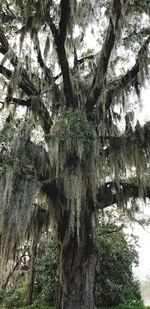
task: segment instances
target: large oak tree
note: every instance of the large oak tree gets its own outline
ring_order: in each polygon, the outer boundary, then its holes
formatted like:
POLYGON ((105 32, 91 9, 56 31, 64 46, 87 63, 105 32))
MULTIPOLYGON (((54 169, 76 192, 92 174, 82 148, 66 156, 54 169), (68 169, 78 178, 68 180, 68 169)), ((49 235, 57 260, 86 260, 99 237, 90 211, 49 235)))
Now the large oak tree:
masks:
POLYGON ((134 199, 150 197, 149 176, 149 157, 150 125, 148 121, 142 128, 138 122, 134 127, 133 116, 142 87, 149 74, 149 45, 150 39, 149 16, 150 10, 149 1, 131 0, 79 0, 29 0, 2 0, 0 14, 0 45, 1 61, 0 65, 1 109, 3 116, 3 125, 1 133, 1 179, 0 196, 1 200, 0 213, 1 251, 5 261, 15 252, 17 247, 30 237, 36 242, 42 228, 52 222, 55 226, 60 247, 60 254, 58 272, 57 309, 92 309, 94 305, 93 300, 93 293, 96 259, 96 251, 93 234, 94 214, 98 211, 116 203, 128 211, 133 212, 134 199), (87 34, 90 30, 96 41, 96 51, 88 49, 87 34), (19 105, 25 110, 23 117, 17 118, 19 105), (34 135, 40 130, 41 141, 34 135))

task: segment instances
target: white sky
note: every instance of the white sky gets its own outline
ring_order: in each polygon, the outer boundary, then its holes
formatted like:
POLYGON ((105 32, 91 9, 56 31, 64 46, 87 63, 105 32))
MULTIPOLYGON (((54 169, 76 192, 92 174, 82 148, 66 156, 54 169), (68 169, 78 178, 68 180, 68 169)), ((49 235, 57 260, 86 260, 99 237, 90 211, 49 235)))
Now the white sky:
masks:
MULTIPOLYGON (((138 247, 139 255, 139 267, 135 269, 134 270, 135 274, 140 280, 144 280, 148 274, 149 276, 150 274, 150 226, 145 228, 145 230, 137 224, 134 225, 133 233, 139 237, 139 249, 138 247)), ((141 101, 142 105, 140 109, 139 107, 139 113, 138 117, 140 121, 141 125, 148 121, 150 121, 150 84, 147 82, 144 89, 142 91, 141 101)), ((149 205, 146 207, 144 209, 145 214, 150 216, 150 203, 149 201, 149 205)))
POLYGON ((137 277, 141 280, 145 280, 148 275, 150 276, 150 227, 147 227, 145 230, 141 227, 137 225, 135 225, 133 232, 135 234, 138 236, 139 236, 139 263, 139 267, 134 268, 134 272, 137 277))

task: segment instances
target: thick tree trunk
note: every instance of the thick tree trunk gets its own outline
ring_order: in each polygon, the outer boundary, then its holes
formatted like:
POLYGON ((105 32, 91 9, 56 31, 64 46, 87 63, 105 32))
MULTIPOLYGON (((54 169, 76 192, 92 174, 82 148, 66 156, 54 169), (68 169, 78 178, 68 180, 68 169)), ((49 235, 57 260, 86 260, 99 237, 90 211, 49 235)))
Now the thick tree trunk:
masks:
POLYGON ((92 221, 92 216, 93 208, 92 203, 88 198, 81 206, 81 212, 79 234, 77 237, 77 232, 70 233, 69 227, 70 219, 70 215, 69 211, 66 211, 61 219, 58 224, 58 236, 60 244, 60 256, 58 272, 58 279, 57 302, 57 309, 93 309, 94 307, 93 292, 95 275, 96 255, 96 251, 93 244, 92 221))

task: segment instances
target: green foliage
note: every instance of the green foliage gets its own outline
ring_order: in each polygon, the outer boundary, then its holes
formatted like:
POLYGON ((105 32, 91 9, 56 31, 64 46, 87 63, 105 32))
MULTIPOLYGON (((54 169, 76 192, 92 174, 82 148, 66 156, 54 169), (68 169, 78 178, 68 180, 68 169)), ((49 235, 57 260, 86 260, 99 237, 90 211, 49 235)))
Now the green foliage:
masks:
POLYGON ((25 281, 18 289, 14 290, 11 291, 5 294, 3 294, 3 296, 0 302, 0 304, 4 309, 17 308, 22 308, 20 307, 25 306, 26 302, 27 288, 28 288, 27 281, 25 281))
POLYGON ((70 109, 70 110, 62 112, 55 124, 53 131, 53 134, 52 138, 56 139, 60 142, 62 142, 66 140, 76 140, 76 139, 85 145, 85 144, 89 144, 91 145, 93 141, 93 135, 92 128, 88 122, 84 113, 78 110, 74 110, 70 109))
POLYGON ((46 305, 43 300, 40 297, 36 299, 35 300, 32 305, 28 306, 26 304, 26 299, 28 286, 27 281, 24 281, 22 285, 16 289, 8 292, 1 292, 0 297, 0 308, 7 309, 47 309, 54 309, 54 307, 49 305, 46 305))
POLYGON ((56 279, 57 259, 57 245, 55 237, 53 234, 50 234, 48 244, 45 250, 40 253, 37 259, 36 268, 36 285, 35 290, 36 288, 35 294, 35 298, 36 296, 43 301, 43 303, 54 303, 56 294, 55 292, 56 284, 56 279))
MULTIPOLYGON (((104 234, 97 238, 97 243, 99 255, 99 267, 96 273, 95 296, 95 300, 97 305, 106 306, 113 306, 133 300, 141 300, 139 282, 134 279, 132 271, 132 267, 133 263, 137 263, 137 253, 135 249, 135 245, 127 240, 125 235, 123 231, 117 231, 110 234, 104 234)), ((116 230, 116 227, 113 229, 116 230)))
POLYGON ((55 309, 55 307, 50 305, 46 305, 41 302, 43 301, 37 300, 32 304, 32 305, 19 308, 20 309, 55 309))

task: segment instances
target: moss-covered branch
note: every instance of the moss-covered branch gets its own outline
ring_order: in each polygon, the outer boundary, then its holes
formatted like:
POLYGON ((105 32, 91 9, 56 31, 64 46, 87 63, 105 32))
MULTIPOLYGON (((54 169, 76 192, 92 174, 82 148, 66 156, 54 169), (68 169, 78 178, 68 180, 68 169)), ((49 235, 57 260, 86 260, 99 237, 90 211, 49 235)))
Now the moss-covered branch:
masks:
MULTIPOLYGON (((46 107, 42 101, 39 97, 39 93, 38 91, 30 79, 27 72, 26 71, 20 64, 18 58, 13 50, 12 51, 12 55, 10 59, 11 64, 15 67, 13 72, 2 65, 0 65, 0 73, 4 75, 6 78, 10 80, 15 77, 16 70, 20 70, 17 73, 18 77, 16 81, 18 87, 24 91, 24 93, 30 97, 30 99, 25 101, 26 100, 20 100, 21 105, 26 105, 27 107, 31 107, 32 110, 34 115, 39 117, 42 126, 45 133, 49 133, 52 123, 52 121, 49 113, 46 107), (17 69, 17 66, 19 62, 19 69, 17 69), (33 102, 30 105, 29 102, 33 102)), ((0 35, 1 51, 5 56, 7 53, 11 48, 6 38, 2 28, 0 30, 0 35)), ((12 100, 13 103, 17 103, 17 101, 12 100)), ((19 99, 18 102, 19 104, 19 99)))
MULTIPOLYGON (((115 93, 119 92, 120 88, 121 89, 124 91, 128 88, 133 86, 137 92, 140 90, 141 85, 141 81, 137 79, 138 74, 144 75, 142 71, 141 73, 141 70, 145 70, 145 68, 139 64, 141 60, 143 55, 145 55, 145 53, 145 52, 148 48, 148 46, 150 42, 150 36, 148 36, 144 43, 139 50, 134 66, 125 73, 125 75, 123 75, 116 80, 110 83, 108 81, 108 86, 107 84, 108 89, 106 99, 106 109, 110 109, 109 108, 111 105, 114 94, 115 93)), ((145 61, 146 63, 148 59, 148 58, 143 60, 145 61)), ((146 56, 148 57, 148 53, 146 53, 147 54, 146 56)))
POLYGON ((107 30, 106 36, 103 44, 98 63, 93 81, 91 88, 89 92, 88 97, 86 103, 86 111, 89 119, 90 118, 92 117, 93 110, 96 103, 101 94, 103 87, 104 89, 105 83, 105 79, 108 67, 108 65, 112 50, 114 46, 116 39, 117 30, 119 22, 121 15, 122 5, 122 1, 118 0, 113 0, 112 3, 112 8, 110 16, 109 23, 107 30))
POLYGON ((64 91, 66 102, 66 107, 75 107, 74 97, 73 93, 73 89, 70 74, 70 70, 66 52, 65 43, 66 36, 67 32, 68 20, 70 12, 70 8, 69 1, 67 0, 62 0, 61 3, 61 16, 59 25, 59 29, 57 29, 51 17, 47 14, 46 19, 47 22, 50 28, 53 35, 57 53, 62 73, 63 79, 64 91))
MULTIPOLYGON (((52 125, 52 120, 48 111, 46 107, 42 101, 37 94, 35 94, 33 87, 32 89, 32 84, 28 83, 28 79, 27 81, 21 72, 21 77, 19 81, 18 79, 18 87, 24 91, 29 97, 30 98, 25 100, 23 99, 15 98, 11 98, 10 102, 8 103, 12 103, 17 105, 26 106, 26 107, 31 109, 35 117, 38 116, 42 127, 45 133, 48 134, 52 125)), ((0 73, 10 80, 12 78, 13 74, 14 73, 10 70, 1 65, 0 66, 0 73)))
POLYGON ((150 186, 145 186, 142 197, 141 194, 138 184, 136 184, 137 180, 133 180, 133 182, 124 181, 116 182, 114 181, 105 183, 104 185, 99 188, 99 191, 97 195, 97 208, 102 209, 106 208, 113 205, 113 204, 117 204, 119 206, 124 205, 122 204, 126 205, 130 198, 136 199, 139 198, 150 198, 150 186))

